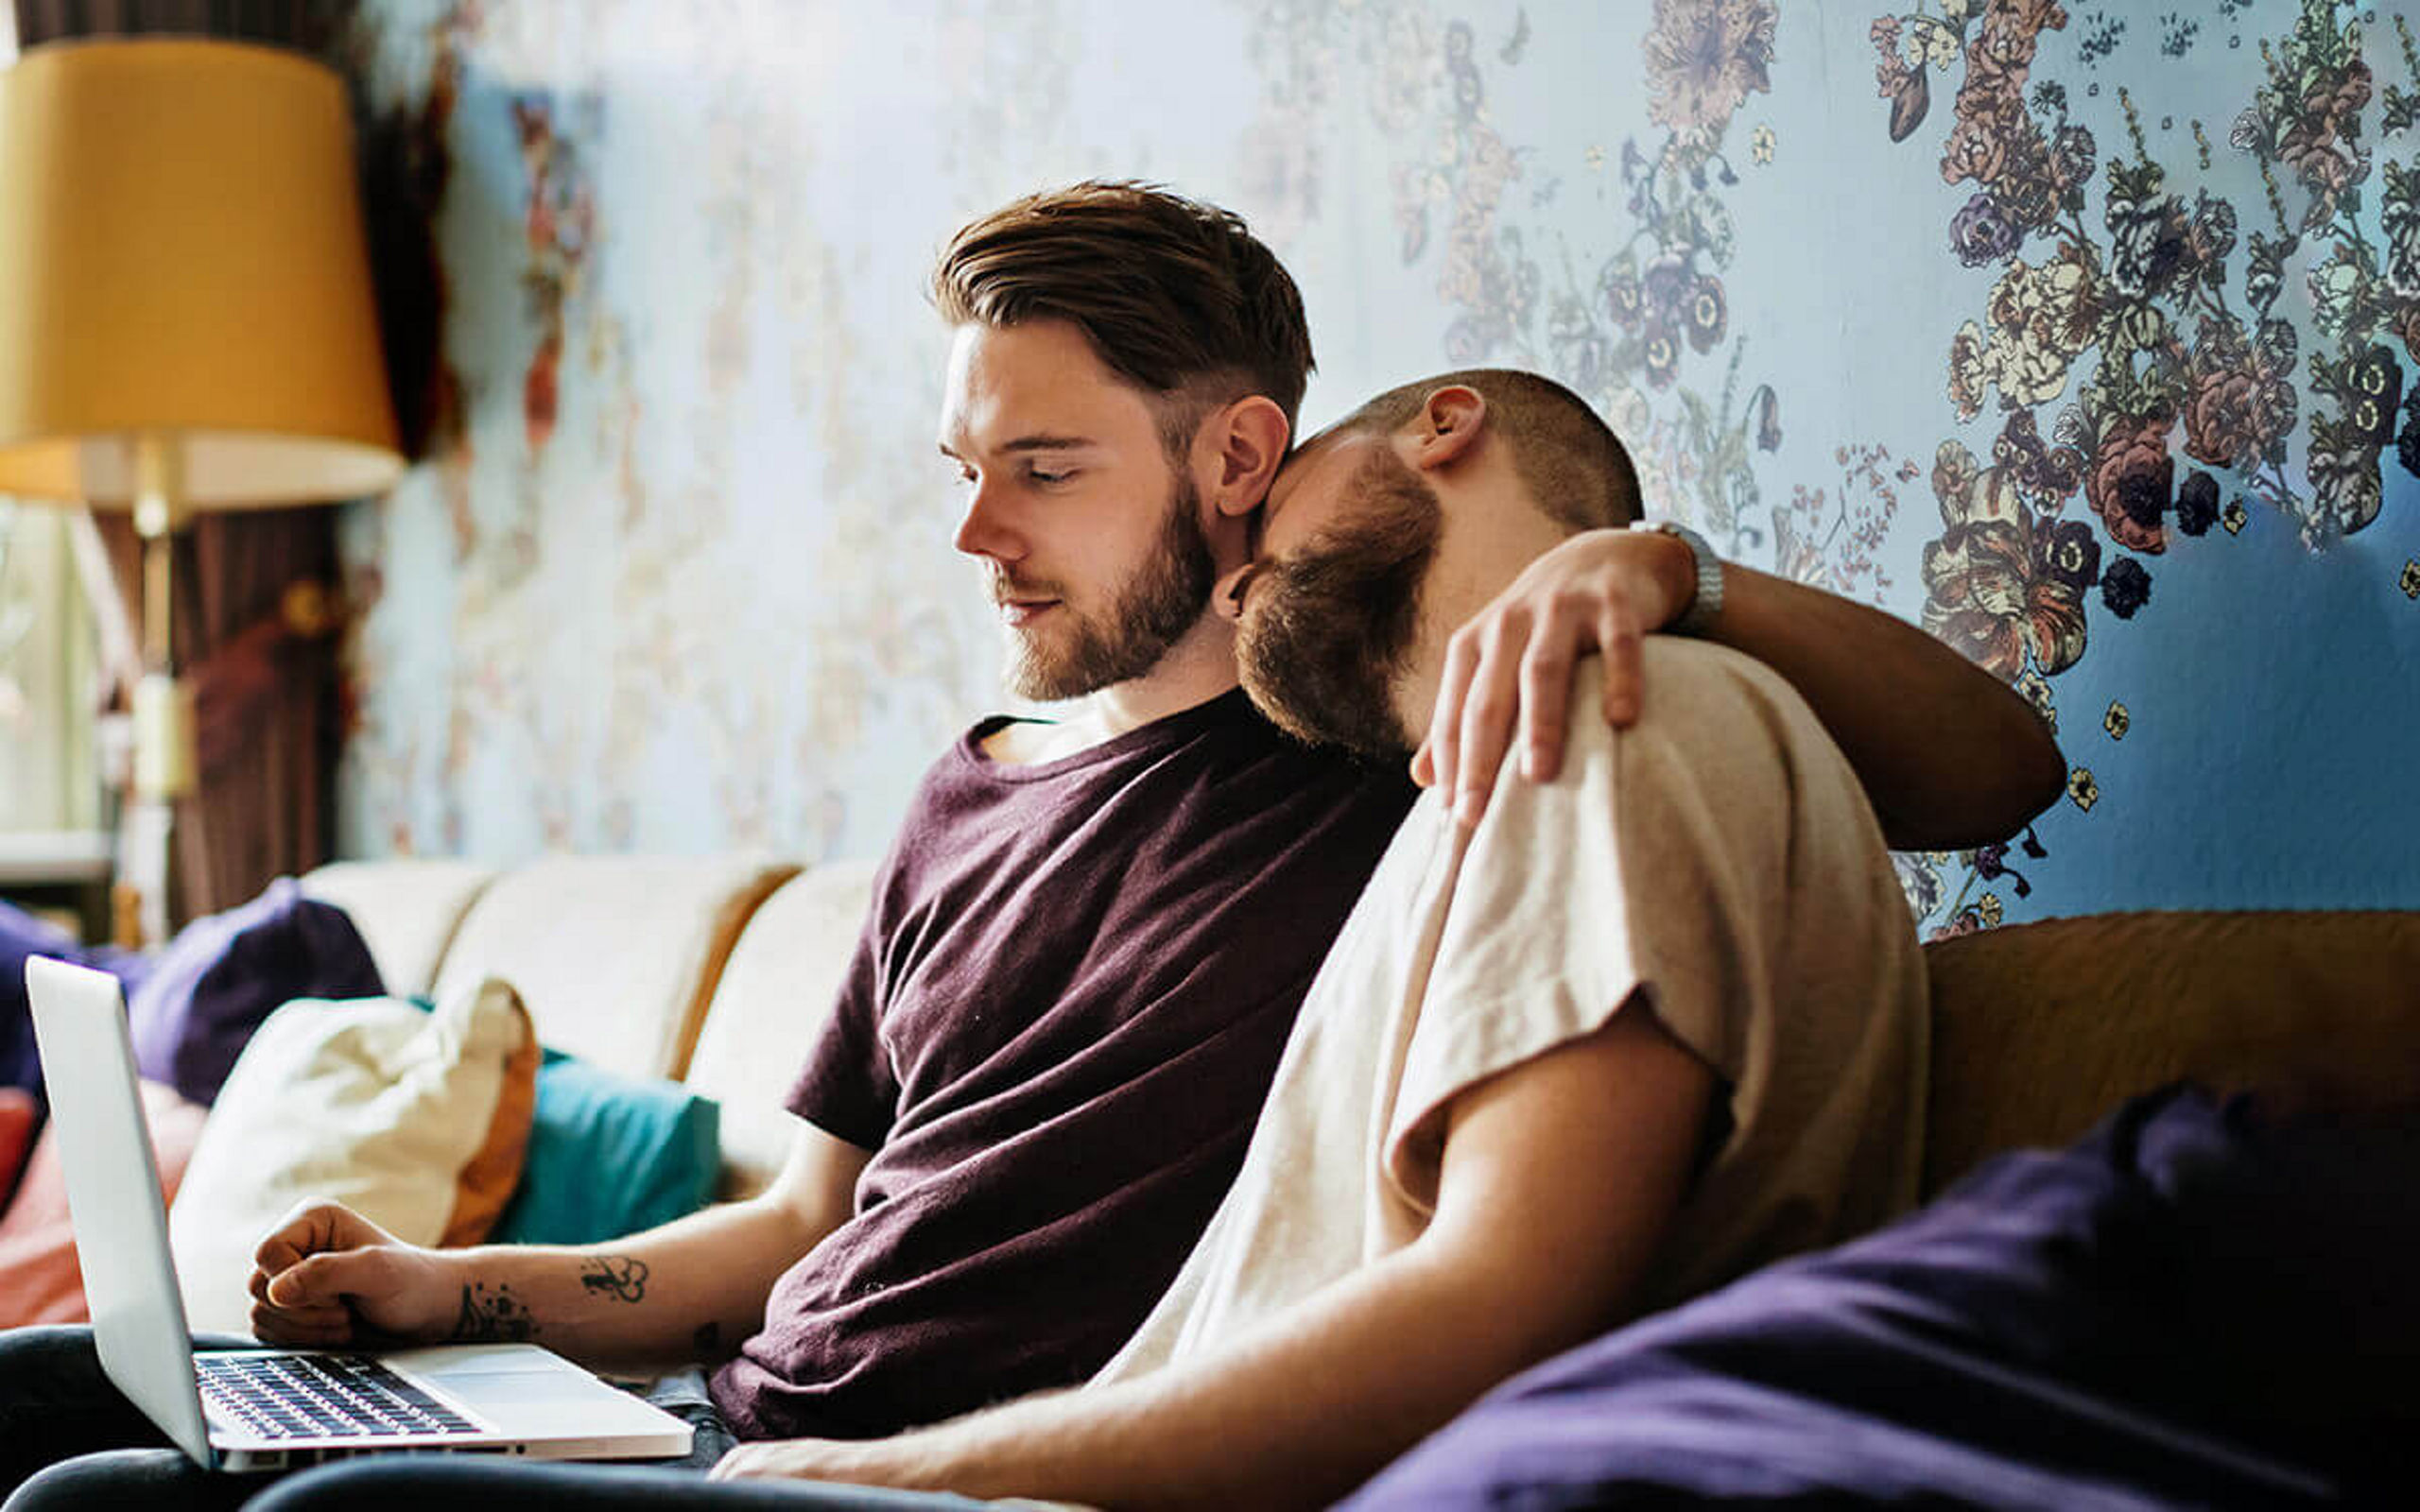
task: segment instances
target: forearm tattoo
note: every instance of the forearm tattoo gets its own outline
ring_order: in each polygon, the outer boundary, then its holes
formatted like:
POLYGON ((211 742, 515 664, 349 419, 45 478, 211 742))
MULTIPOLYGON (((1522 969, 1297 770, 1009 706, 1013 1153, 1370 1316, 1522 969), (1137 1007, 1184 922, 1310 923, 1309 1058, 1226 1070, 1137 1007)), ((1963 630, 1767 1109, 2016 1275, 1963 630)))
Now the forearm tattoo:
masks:
POLYGON ((644 1262, 625 1257, 596 1257, 585 1263, 580 1279, 587 1292, 635 1304, 644 1298, 649 1268, 644 1262))
POLYGON ((492 1289, 483 1283, 473 1283, 463 1286, 460 1309, 453 1336, 458 1342, 520 1342, 534 1339, 539 1330, 527 1308, 502 1284, 492 1289))

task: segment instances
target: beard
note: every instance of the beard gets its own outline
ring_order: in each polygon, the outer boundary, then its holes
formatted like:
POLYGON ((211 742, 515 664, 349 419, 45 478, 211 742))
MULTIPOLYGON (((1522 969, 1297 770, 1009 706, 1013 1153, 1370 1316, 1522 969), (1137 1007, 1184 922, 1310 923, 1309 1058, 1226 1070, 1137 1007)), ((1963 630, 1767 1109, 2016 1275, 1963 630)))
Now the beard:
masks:
MULTIPOLYGON (((1180 475, 1173 485, 1162 530, 1153 550, 1115 591, 1109 610, 1099 617, 1086 616, 1061 595, 1069 626, 1056 644, 1037 636, 1011 632, 1007 684, 1018 697, 1050 703, 1081 696, 1146 675, 1202 616, 1216 577, 1215 561, 1200 519, 1200 494, 1190 476, 1180 475)), ((994 575, 995 596, 1005 596, 1012 584, 1004 575, 994 575)), ((1021 590, 1056 586, 1014 584, 1021 590)))
POLYGON ((1307 743, 1341 747, 1373 761, 1402 760, 1416 745, 1394 708, 1393 688, 1405 668, 1418 626, 1419 598, 1442 532, 1442 510, 1434 490, 1383 447, 1362 463, 1344 485, 1346 506, 1308 549, 1266 568, 1247 600, 1237 643, 1240 680, 1254 704, 1274 723, 1307 743))

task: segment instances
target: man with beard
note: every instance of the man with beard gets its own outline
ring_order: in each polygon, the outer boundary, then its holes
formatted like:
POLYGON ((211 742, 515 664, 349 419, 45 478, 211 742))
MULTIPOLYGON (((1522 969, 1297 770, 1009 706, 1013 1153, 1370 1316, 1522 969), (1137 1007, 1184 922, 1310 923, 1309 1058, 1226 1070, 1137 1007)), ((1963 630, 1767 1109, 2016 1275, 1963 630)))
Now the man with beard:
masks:
MULTIPOLYGON (((1128 1346, 1094 1383, 885 1441, 748 1445, 718 1470, 1063 1499, 1107 1506, 1326 1504, 1511 1374, 1621 1320, 1707 1290, 1771 1260, 1869 1228, 1913 1200, 1927 1035, 1924 967, 1877 823, 1850 766, 1806 702, 1771 668, 1710 642, 1655 637, 1644 650, 1651 696, 1633 727, 1616 733, 1599 715, 1595 678, 1578 680, 1563 772, 1549 783, 1504 778, 1473 829, 1432 797, 1403 824, 1311 988, 1240 1176, 1176 1281, 1128 1346)), ((1431 722, 1456 628, 1575 530, 1633 521, 1636 488, 1623 448, 1580 399, 1534 374, 1472 369, 1392 390, 1304 446, 1270 490, 1256 557, 1221 579, 1217 603, 1238 627, 1243 685, 1261 709, 1302 737, 1395 760, 1431 722)))
MULTIPOLYGON (((1289 738, 1254 713, 1237 684, 1233 626, 1210 606, 1214 579, 1247 560, 1250 524, 1287 450, 1311 359, 1299 297, 1281 265, 1232 215, 1141 186, 1088 184, 1019 201, 961 230, 935 273, 936 302, 955 330, 939 440, 968 491, 956 545, 984 563, 1011 641, 1011 685, 1029 699, 1082 699, 1060 721, 995 717, 976 727, 929 770, 885 866, 842 992, 787 1104, 800 1120, 792 1157, 769 1192, 610 1246, 430 1251, 398 1244, 341 1207, 309 1207, 261 1246, 253 1325, 269 1341, 336 1347, 361 1335, 454 1339, 507 1314, 524 1334, 601 1369, 712 1366, 698 1459, 736 1440, 872 1437, 1090 1376, 1120 1348, 1168 1284, 1234 1177, 1305 988, 1413 796, 1399 775, 1289 738), (609 1295, 581 1280, 602 1262, 647 1281, 609 1295)), ((1635 617, 1658 627, 1678 609, 1660 576, 1641 585, 1638 563, 1688 556, 1672 540, 1609 538, 1567 560, 1591 590, 1542 589, 1560 611, 1511 606, 1511 619, 1546 625, 1536 666, 1585 635, 1608 643, 1615 666, 1636 669, 1635 617)), ((1914 706, 2023 705, 1907 626, 1852 608, 1853 629, 1818 652, 1746 612, 1752 648, 1828 670, 1833 686, 1880 664, 1914 706)), ((371 1461, 290 1481, 277 1496, 362 1506, 458 1482, 510 1490, 524 1505, 592 1504, 607 1484, 679 1495, 660 1472, 371 1461)), ((1862 733, 1881 786, 1916 812, 1999 833, 2040 805, 2021 762, 1994 768, 1995 797, 1898 710, 1862 733)), ((1518 675, 1475 665, 1465 746, 1501 746, 1512 718, 1487 690, 1518 675)), ((1526 660, 1498 627, 1499 668, 1526 660)))

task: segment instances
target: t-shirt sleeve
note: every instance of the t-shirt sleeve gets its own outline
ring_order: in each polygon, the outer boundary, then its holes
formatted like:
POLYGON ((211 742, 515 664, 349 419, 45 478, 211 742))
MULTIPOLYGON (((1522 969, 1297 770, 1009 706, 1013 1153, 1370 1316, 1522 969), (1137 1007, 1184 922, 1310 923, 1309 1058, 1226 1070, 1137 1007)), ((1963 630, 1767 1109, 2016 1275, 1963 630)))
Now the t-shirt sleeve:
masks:
MULTIPOLYGON (((878 903, 870 910, 836 1001, 785 1104, 788 1110, 830 1135, 870 1152, 881 1146, 895 1119, 899 1091, 881 1034, 880 908, 878 903)), ((877 901, 887 890, 877 885, 877 901)))
POLYGON ((1593 668, 1578 674, 1563 772, 1550 783, 1530 782, 1506 763, 1482 822, 1467 842, 1411 1039, 1385 1148, 1385 1176, 1415 1208, 1433 1210, 1447 1105, 1469 1087, 1599 1028, 1634 1000, 1730 1086, 1741 1076, 1747 1023, 1763 1009, 1787 923, 1784 880, 1793 821, 1791 751, 1807 731, 1772 706, 1771 674, 1745 659, 1694 645, 1689 656, 1651 662, 1645 717, 1626 731, 1609 731, 1599 710, 1593 668))

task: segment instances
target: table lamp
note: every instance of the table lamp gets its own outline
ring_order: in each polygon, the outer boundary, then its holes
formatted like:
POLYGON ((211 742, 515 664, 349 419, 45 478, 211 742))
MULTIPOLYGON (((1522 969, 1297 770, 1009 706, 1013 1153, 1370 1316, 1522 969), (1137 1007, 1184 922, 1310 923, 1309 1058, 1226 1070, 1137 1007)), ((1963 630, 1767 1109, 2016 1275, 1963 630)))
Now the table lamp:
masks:
POLYGON ((303 56, 269 47, 200 39, 146 37, 60 42, 32 48, 0 75, 0 493, 130 512, 144 549, 144 673, 134 696, 134 803, 130 831, 147 831, 159 874, 143 890, 147 936, 164 933, 167 841, 175 801, 195 781, 188 694, 177 684, 171 603, 171 536, 193 512, 346 500, 383 491, 404 470, 386 379, 360 210, 346 89, 337 73, 303 56))

